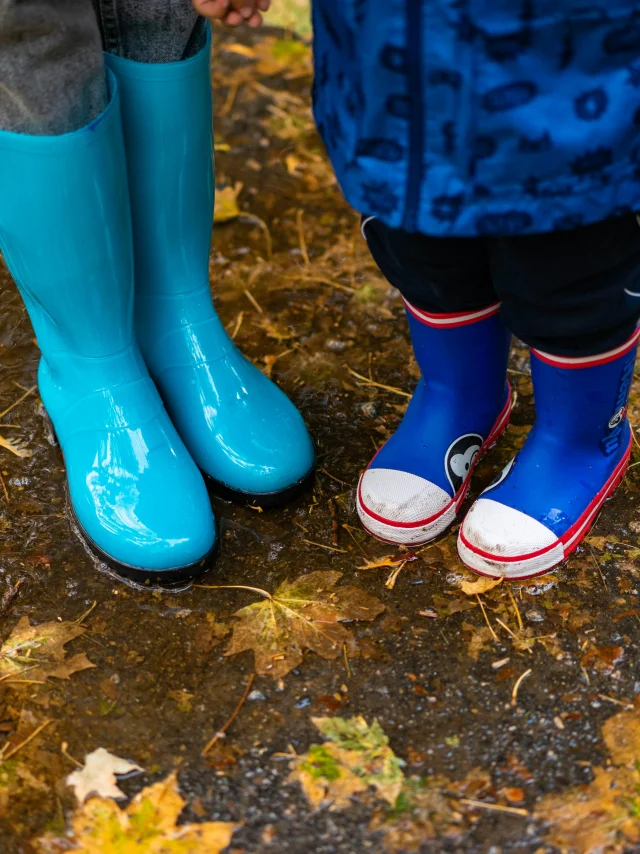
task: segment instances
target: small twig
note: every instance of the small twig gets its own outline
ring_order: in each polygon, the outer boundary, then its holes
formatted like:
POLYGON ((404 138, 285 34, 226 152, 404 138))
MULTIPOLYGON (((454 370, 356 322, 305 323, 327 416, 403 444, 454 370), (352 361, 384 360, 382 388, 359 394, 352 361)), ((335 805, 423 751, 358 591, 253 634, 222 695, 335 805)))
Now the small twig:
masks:
POLYGON ((400 573, 408 561, 405 560, 398 565, 390 574, 385 583, 385 587, 390 590, 393 590, 397 579, 400 573))
POLYGON ((343 653, 347 675, 349 679, 351 676, 351 671, 348 654, 347 643, 346 645, 346 641, 343 645, 343 653))
POLYGON ((258 303, 252 294, 245 288, 243 292, 253 306, 260 314, 264 314, 262 307, 258 303))
POLYGON ((295 282, 314 282, 320 284, 324 284, 351 295, 352 295, 358 292, 353 288, 325 277, 310 274, 306 276, 295 275, 295 282))
POLYGON ((501 619, 497 618, 496 617, 496 622, 504 628, 513 639, 518 640, 517 636, 501 619))
POLYGON ((251 690, 255 677, 255 672, 249 678, 244 692, 231 716, 219 731, 215 733, 215 734, 203 750, 201 755, 206 756, 219 739, 223 737, 240 712, 251 690))
POLYGON ((318 468, 318 470, 329 477, 329 478, 342 485, 351 488, 352 484, 347 483, 341 480, 330 473, 326 469, 322 468, 318 468))
POLYGON ((520 686, 524 680, 532 673, 532 669, 528 669, 519 677, 515 684, 512 692, 511 703, 512 706, 516 706, 518 693, 520 686))
POLYGON ((86 612, 74 622, 78 623, 76 624, 81 624, 92 612, 96 608, 97 604, 97 600, 94 600, 92 604, 86 612))
POLYGON ((490 622, 484 606, 478 594, 475 595, 482 611, 483 616, 490 631, 493 638, 496 642, 499 640, 497 635, 490 622))
POLYGON ((510 587, 506 587, 516 614, 519 630, 522 631, 523 629, 523 623, 519 609, 510 587))
POLYGON ((0 482, 7 504, 11 503, 4 479, 1 473, 0 474, 0 482))
POLYGON ((591 557, 597 569, 604 587, 606 591, 608 596, 610 596, 610 592, 600 566, 594 553, 593 547, 589 546, 591 554, 591 557))
POLYGON ((303 219, 303 209, 298 209, 296 213, 296 223, 298 234, 300 251, 305 264, 308 268, 310 261, 305 241, 302 218, 303 219))
POLYGON ((630 703, 626 703, 611 697, 601 694, 596 695, 601 699, 611 703, 622 707, 628 710, 632 710, 636 707, 630 703))
POLYGON ((81 768, 84 767, 82 763, 69 754, 67 750, 68 743, 64 741, 61 744, 60 750, 61 754, 73 764, 77 767, 81 768))
POLYGON ((36 390, 37 386, 35 385, 25 391, 16 401, 7 408, 4 411, 0 412, 0 419, 4 418, 7 414, 11 411, 36 390))
POLYGON ((522 808, 509 807, 496 804, 490 804, 471 799, 463 798, 458 802, 472 807, 481 808, 492 811, 503 812, 524 817, 529 816, 529 811, 522 808))
POLYGON ((365 384, 386 390, 408 398, 412 398, 412 395, 397 388, 370 380, 369 378, 357 373, 347 365, 348 371, 355 377, 360 380, 365 384))
POLYGON ((307 539, 303 539, 302 542, 322 548, 331 551, 341 553, 348 553, 348 550, 338 548, 313 541, 307 539))
POLYGON ((4 754, 4 748, 0 753, 0 762, 4 762, 16 754, 29 743, 50 724, 53 722, 52 719, 47 719, 41 724, 23 741, 4 754))
POLYGON ((237 336, 242 324, 244 316, 244 311, 240 311, 237 316, 235 325, 233 331, 230 336, 233 341, 236 337, 237 336))
POLYGON ((268 226, 265 221, 255 214, 246 212, 242 212, 237 219, 242 222, 250 222, 259 226, 262 230, 265 237, 267 258, 270 260, 272 258, 273 250, 273 244, 271 234, 268 226))
POLYGON ((331 536, 332 546, 336 549, 339 545, 339 526, 337 516, 337 511, 334 500, 329 498, 328 503, 331 519, 331 536))

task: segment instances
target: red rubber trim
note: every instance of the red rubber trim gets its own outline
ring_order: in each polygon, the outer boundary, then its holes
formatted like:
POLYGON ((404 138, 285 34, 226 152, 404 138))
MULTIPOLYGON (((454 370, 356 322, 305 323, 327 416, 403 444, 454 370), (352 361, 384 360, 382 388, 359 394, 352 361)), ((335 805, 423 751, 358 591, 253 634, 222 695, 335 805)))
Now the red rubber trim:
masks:
POLYGON ((636 345, 640 337, 640 327, 638 327, 631 337, 621 346, 596 356, 580 357, 564 357, 546 353, 532 348, 531 353, 539 360, 545 363, 553 366, 570 370, 589 368, 607 364, 618 359, 632 350, 636 345))
POLYGON ((415 319, 428 326, 434 328, 450 329, 470 325, 484 320, 498 313, 500 309, 500 303, 496 303, 483 309, 454 313, 446 313, 436 314, 427 312, 412 305, 407 300, 403 298, 406 309, 415 319))

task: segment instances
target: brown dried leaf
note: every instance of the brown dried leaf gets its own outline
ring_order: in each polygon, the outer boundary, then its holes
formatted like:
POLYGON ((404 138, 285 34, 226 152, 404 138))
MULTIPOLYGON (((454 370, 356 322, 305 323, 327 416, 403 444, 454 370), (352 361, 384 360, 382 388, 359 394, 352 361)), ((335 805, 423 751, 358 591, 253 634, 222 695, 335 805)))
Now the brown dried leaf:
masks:
POLYGON ((67 679, 74 673, 94 666, 83 653, 75 655, 70 659, 66 659, 65 645, 86 631, 76 623, 61 621, 52 621, 35 626, 31 625, 28 617, 22 617, 11 634, 0 649, 0 676, 6 677, 4 681, 10 684, 13 676, 18 680, 26 670, 30 680, 42 680, 49 677, 67 679))
POLYGON ((551 825, 546 837, 549 842, 564 851, 586 854, 614 854, 628 850, 628 844, 640 840, 640 822, 631 813, 638 800, 638 788, 640 777, 636 771, 625 768, 613 768, 609 770, 594 768, 594 781, 587 785, 571 789, 567 792, 543 798, 536 809, 536 816, 551 825))
POLYGON ((615 765, 633 765, 640 760, 640 712, 635 710, 621 712, 608 719, 603 728, 603 738, 611 754, 612 760, 615 765))
POLYGON ((238 618, 233 630, 233 635, 224 655, 233 655, 249 650, 254 651, 256 672, 279 678, 301 663, 304 650, 310 649, 329 661, 341 656, 343 644, 353 642, 353 634, 340 622, 344 620, 372 620, 385 610, 384 605, 377 599, 359 588, 351 586, 335 587, 343 573, 316 571, 300 577, 293 582, 286 581, 269 598, 241 609, 233 615, 238 618))

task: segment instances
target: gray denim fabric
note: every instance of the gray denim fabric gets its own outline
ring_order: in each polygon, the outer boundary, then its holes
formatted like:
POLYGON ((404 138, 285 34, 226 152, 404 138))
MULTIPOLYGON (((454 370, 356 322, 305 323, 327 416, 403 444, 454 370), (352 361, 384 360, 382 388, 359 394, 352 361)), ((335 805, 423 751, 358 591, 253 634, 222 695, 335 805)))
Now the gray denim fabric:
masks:
POLYGON ((0 129, 35 135, 55 135, 75 130, 91 121, 105 108, 107 100, 102 50, 139 62, 169 62, 189 57, 202 48, 206 38, 204 21, 196 15, 189 0, 0 0, 0 129))

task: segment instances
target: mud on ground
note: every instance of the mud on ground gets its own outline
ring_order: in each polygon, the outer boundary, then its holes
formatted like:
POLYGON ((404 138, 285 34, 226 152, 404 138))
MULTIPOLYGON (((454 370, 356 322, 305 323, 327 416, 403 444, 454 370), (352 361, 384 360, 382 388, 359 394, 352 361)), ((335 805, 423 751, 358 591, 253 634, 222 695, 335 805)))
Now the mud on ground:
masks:
MULTIPOLYGON (((364 851, 479 852, 640 851, 640 745, 639 472, 633 466, 616 496, 608 502, 588 540, 564 568, 534 582, 476 588, 455 557, 455 530, 435 545, 415 552, 396 551, 368 538, 358 526, 353 495, 361 468, 398 425, 417 377, 399 295, 378 275, 360 236, 357 218, 342 200, 312 125, 309 109, 310 55, 308 46, 273 29, 262 36, 217 36, 212 70, 216 102, 216 178, 220 191, 210 265, 212 286, 222 319, 243 351, 286 390, 303 412, 318 446, 318 474, 315 490, 284 509, 263 512, 214 501, 224 544, 217 566, 201 582, 221 589, 149 590, 125 584, 96 565, 76 537, 66 513, 63 464, 46 426, 34 386, 38 354, 27 316, 6 271, 1 276, 0 365, 0 436, 12 446, 0 448, 0 644, 0 852, 72 851, 71 825, 83 810, 65 779, 97 747, 134 762, 145 770, 118 782, 128 798, 175 771, 186 806, 179 823, 239 822, 228 851, 360 854, 364 851), (346 585, 369 613, 344 610, 329 659, 309 650, 288 673, 289 657, 273 655, 274 667, 262 674, 251 651, 226 656, 239 611, 263 595, 223 585, 245 585, 272 593, 283 583, 313 573, 336 586, 325 601, 342 605, 346 585), (51 654, 35 635, 16 658, 14 641, 27 619, 36 627, 55 621, 72 637, 51 654), (201 751, 233 714, 244 694, 247 700, 205 758, 201 751), (343 725, 312 722, 327 717, 351 721, 343 725)), ((487 485, 520 446, 533 419, 532 394, 526 351, 516 346, 510 364, 515 406, 505 439, 480 463, 471 498, 487 485)), ((98 837, 91 851, 219 851, 214 843, 181 849, 174 831, 167 831, 172 846, 116 848, 115 837, 98 837)), ((640 425, 640 401, 636 382, 629 417, 640 425)))

